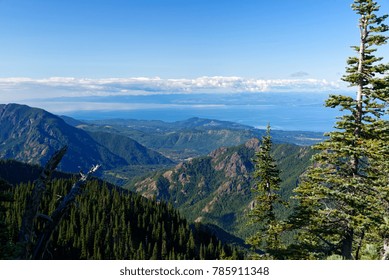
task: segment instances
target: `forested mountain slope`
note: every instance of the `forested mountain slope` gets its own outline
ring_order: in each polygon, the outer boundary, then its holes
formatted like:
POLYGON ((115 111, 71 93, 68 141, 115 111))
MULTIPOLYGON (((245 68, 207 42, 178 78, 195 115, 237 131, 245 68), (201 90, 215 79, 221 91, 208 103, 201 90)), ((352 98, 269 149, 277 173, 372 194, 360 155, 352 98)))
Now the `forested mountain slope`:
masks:
MULTIPOLYGON (((108 185, 101 181, 94 180, 87 183, 82 194, 78 198, 75 204, 70 209, 70 213, 63 219, 54 234, 44 258, 51 259, 204 259, 241 258, 244 256, 237 249, 223 243, 202 227, 192 226, 170 205, 150 200, 128 191, 108 185)), ((5 208, 4 217, 5 223, 1 225, 3 230, 9 233, 11 240, 5 240, 0 245, 1 250, 7 248, 7 255, 0 255, 1 257, 12 258, 12 250, 15 256, 17 249, 16 242, 25 205, 25 201, 34 186, 30 183, 22 183, 14 187, 5 189, 8 195, 12 193, 12 200, 7 202, 0 201, 1 207, 5 208), (8 245, 14 243, 13 247, 8 245)), ((70 189, 75 179, 54 179, 47 187, 40 210, 42 214, 50 215, 70 189)), ((44 219, 38 219, 37 228, 37 238, 44 225, 44 219)), ((37 167, 33 167, 33 174, 27 174, 23 181, 32 181, 37 167)), ((8 161, 11 165, 8 169, 14 169, 18 165, 14 162, 8 161)), ((3 160, 0 171, 7 168, 7 162, 3 160)), ((6 182, 1 179, 1 185, 6 182)))
MULTIPOLYGON (((42 167, 38 165, 34 165, 10 159, 0 159, 0 177, 9 183, 13 185, 17 185, 21 183, 26 183, 31 182, 38 178, 42 171, 42 167)), ((53 177, 58 178, 71 178, 75 176, 74 174, 55 171, 54 170, 53 177)))
MULTIPOLYGON (((253 195, 251 189, 253 185, 252 173, 254 168, 252 159, 260 144, 258 139, 252 139, 242 145, 228 148, 220 148, 203 157, 188 160, 167 171, 158 173, 152 177, 147 177, 132 183, 129 188, 147 197, 155 197, 159 200, 168 201, 178 208, 188 218, 193 221, 216 224, 225 230, 244 238, 249 230, 246 225, 247 219, 246 214, 253 202, 253 195)), ((281 195, 288 200, 300 176, 308 165, 313 152, 311 148, 288 144, 275 144, 273 154, 281 171, 281 177, 283 181, 281 185, 281 195)))
POLYGON ((79 171, 80 169, 87 170, 94 164, 102 164, 103 170, 134 164, 147 164, 151 163, 155 164, 171 162, 170 160, 155 152, 149 150, 133 140, 117 136, 97 134, 91 135, 83 130, 74 127, 68 124, 62 119, 41 109, 33 108, 27 106, 15 104, 0 105, 0 158, 9 159, 15 159, 29 163, 42 164, 57 150, 63 146, 68 145, 68 152, 65 156, 59 168, 64 171, 79 171))

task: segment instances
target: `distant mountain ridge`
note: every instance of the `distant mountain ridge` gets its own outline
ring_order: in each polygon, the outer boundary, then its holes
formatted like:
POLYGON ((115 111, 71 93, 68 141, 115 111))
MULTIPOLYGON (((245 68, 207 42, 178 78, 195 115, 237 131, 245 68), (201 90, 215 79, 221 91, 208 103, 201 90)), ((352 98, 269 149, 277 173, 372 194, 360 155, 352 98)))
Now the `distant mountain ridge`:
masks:
MULTIPOLYGON (((234 146, 242 144, 253 138, 259 138, 264 135, 265 131, 260 129, 232 122, 197 118, 192 118, 187 120, 174 122, 170 123, 161 121, 133 120, 129 119, 127 120, 119 119, 105 120, 85 121, 82 125, 70 120, 70 122, 87 131, 101 131, 123 135, 127 136, 147 147, 160 152, 166 156, 177 161, 181 161, 191 158, 206 155, 210 152, 222 146, 234 146)), ((325 139, 323 133, 298 131, 284 131, 272 130, 272 135, 274 143, 290 143, 305 146, 312 145, 325 139)))
MULTIPOLYGON (((110 141, 119 141, 118 136, 113 140, 102 139, 102 135, 97 135, 97 140, 89 133, 83 130, 67 124, 64 120, 57 116, 38 108, 32 108, 25 105, 13 104, 1 105, 0 106, 0 158, 6 159, 11 158, 29 163, 44 164, 54 152, 63 146, 68 144, 68 151, 60 165, 60 169, 64 171, 75 172, 81 169, 88 169, 94 164, 102 164, 104 169, 109 169, 130 164, 170 162, 170 160, 155 152, 149 150, 133 140, 126 138, 120 140, 121 144, 121 154, 115 149, 110 141)), ((108 136, 111 138, 116 136, 108 136)))
MULTIPOLYGON (((213 119, 205 119, 203 118, 193 117, 188 119, 174 122, 166 122, 158 120, 147 120, 125 119, 88 120, 83 123, 90 123, 103 126, 122 127, 126 127, 145 132, 172 133, 172 132, 193 130, 204 131, 212 129, 219 130, 224 130, 224 129, 240 131, 248 131, 257 137, 264 135, 266 129, 260 129, 250 126, 228 121, 224 121, 213 119)), ((293 131, 273 130, 272 132, 275 142, 282 142, 300 145, 311 145, 325 139, 322 132, 300 131, 293 131)), ((74 124, 79 121, 73 120, 74 124)))

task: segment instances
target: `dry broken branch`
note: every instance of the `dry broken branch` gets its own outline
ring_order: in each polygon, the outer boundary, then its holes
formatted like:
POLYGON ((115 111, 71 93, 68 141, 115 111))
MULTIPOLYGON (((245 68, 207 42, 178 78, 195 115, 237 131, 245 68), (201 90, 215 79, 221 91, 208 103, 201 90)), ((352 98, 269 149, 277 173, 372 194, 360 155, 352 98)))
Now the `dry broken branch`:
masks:
POLYGON ((65 154, 67 150, 67 146, 65 146, 56 152, 50 159, 45 166, 38 179, 34 183, 34 188, 31 195, 27 198, 25 210, 22 220, 21 228, 20 229, 18 239, 21 249, 21 251, 18 258, 23 259, 29 259, 31 255, 32 240, 34 235, 34 221, 38 214, 39 208, 43 194, 46 189, 46 184, 50 179, 52 174, 62 159, 65 154))
POLYGON ((70 207, 75 201, 76 197, 82 192, 82 188, 93 173, 95 173, 100 166, 101 165, 96 165, 89 170, 87 174, 81 174, 81 178, 73 185, 70 191, 63 199, 60 204, 56 209, 51 216, 47 221, 45 228, 42 234, 39 238, 34 249, 33 255, 33 259, 42 259, 47 249, 48 244, 52 234, 59 224, 63 216, 69 211, 70 207))

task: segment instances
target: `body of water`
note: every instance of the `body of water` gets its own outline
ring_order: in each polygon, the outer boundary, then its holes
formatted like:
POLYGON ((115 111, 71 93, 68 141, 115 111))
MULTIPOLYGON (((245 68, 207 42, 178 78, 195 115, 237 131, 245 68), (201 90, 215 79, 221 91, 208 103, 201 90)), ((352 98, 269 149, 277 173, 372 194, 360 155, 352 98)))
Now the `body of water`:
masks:
POLYGON ((230 121, 261 128, 266 127, 269 122, 273 129, 284 130, 293 130, 325 132, 332 131, 337 117, 342 113, 337 109, 327 108, 323 105, 328 97, 328 93, 246 93, 242 94, 165 94, 130 96, 113 96, 78 98, 66 98, 47 100, 38 104, 31 104, 45 109, 56 114, 60 114, 83 120, 104 119, 110 119, 117 118, 126 119, 159 120, 171 122, 195 117, 230 121))

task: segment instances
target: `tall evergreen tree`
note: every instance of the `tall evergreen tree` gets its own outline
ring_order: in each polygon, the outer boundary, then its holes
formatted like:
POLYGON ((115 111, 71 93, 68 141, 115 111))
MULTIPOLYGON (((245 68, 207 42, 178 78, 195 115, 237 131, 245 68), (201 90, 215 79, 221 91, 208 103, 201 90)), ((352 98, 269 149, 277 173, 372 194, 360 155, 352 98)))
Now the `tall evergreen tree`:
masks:
POLYGON ((12 186, 2 179, 0 177, 0 259, 7 259, 12 258, 13 250, 14 250, 11 238, 11 234, 8 226, 5 221, 6 212, 7 208, 5 205, 8 201, 8 203, 12 201, 11 192, 12 186))
POLYGON ((327 107, 339 107, 345 114, 339 118, 335 126, 336 130, 328 134, 329 139, 315 146, 320 152, 313 157, 314 164, 307 170, 302 182, 296 189, 296 197, 300 202, 299 210, 292 220, 295 226, 300 228, 300 241, 311 257, 323 257, 329 254, 339 254, 344 259, 360 259, 364 246, 379 235, 383 238, 387 231, 387 227, 382 228, 388 216, 389 189, 387 172, 384 168, 387 164, 389 152, 389 125, 383 116, 388 113, 389 89, 388 76, 389 64, 381 63, 382 58, 374 55, 377 46, 385 44, 389 38, 383 35, 389 28, 384 22, 388 15, 378 16, 379 6, 374 0, 355 0, 351 7, 359 16, 360 41, 358 46, 352 47, 358 55, 348 58, 346 72, 343 78, 352 87, 356 88, 356 98, 342 95, 331 95, 326 102, 327 107))
POLYGON ((256 193, 254 206, 250 214, 252 223, 259 224, 259 230, 246 241, 256 248, 265 251, 266 257, 276 259, 281 258, 280 252, 283 246, 281 240, 280 235, 283 229, 282 224, 276 216, 275 209, 275 205, 282 203, 281 197, 278 193, 280 186, 281 180, 279 176, 280 172, 271 154, 272 144, 270 133, 270 126, 268 125, 266 135, 262 137, 262 142, 258 152, 256 152, 254 160, 255 165, 254 178, 256 182, 256 185, 253 190, 256 193))

